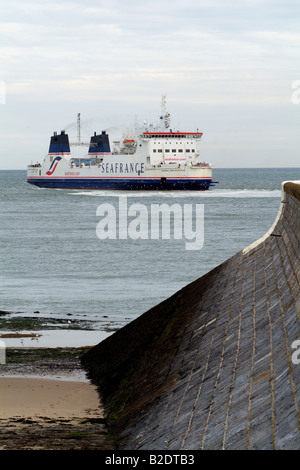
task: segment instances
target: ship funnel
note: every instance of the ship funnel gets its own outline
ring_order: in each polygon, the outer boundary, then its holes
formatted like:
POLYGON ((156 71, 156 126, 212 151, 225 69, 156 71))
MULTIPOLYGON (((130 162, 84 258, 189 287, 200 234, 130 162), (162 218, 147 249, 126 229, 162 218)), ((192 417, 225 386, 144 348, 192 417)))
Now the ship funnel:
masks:
POLYGON ((61 131, 61 134, 57 135, 57 132, 54 132, 53 136, 51 137, 49 149, 49 154, 57 154, 70 153, 70 148, 68 134, 65 133, 65 131, 61 131))
POLYGON ((97 135, 95 131, 94 134, 91 138, 90 141, 89 152, 88 152, 90 155, 110 153, 110 149, 109 138, 108 133, 107 135, 105 131, 102 131, 102 133, 97 135))

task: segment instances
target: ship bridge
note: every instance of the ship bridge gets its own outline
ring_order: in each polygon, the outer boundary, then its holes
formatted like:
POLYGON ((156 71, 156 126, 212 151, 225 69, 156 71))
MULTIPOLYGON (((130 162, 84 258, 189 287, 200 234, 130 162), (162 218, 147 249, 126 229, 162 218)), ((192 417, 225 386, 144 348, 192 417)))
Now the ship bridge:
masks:
POLYGON ((148 153, 149 151, 148 161, 151 165, 170 164, 183 164, 185 163, 196 164, 198 160, 199 152, 197 147, 197 143, 201 138, 203 134, 202 132, 154 132, 147 132, 142 133, 141 138, 143 141, 148 143, 148 153))
POLYGON ((198 140, 202 137, 203 133, 201 132, 178 132, 180 131, 172 132, 173 131, 167 132, 147 132, 149 131, 143 133, 140 138, 159 138, 157 137, 164 138, 191 138, 198 139, 198 140))

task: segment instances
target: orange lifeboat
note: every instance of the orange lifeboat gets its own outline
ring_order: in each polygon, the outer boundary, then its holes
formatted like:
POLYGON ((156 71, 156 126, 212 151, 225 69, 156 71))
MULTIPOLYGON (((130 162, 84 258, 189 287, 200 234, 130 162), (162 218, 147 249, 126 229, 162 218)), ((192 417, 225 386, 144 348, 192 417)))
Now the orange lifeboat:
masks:
POLYGON ((135 140, 133 139, 125 138, 123 141, 124 146, 129 147, 133 147, 135 144, 135 140))

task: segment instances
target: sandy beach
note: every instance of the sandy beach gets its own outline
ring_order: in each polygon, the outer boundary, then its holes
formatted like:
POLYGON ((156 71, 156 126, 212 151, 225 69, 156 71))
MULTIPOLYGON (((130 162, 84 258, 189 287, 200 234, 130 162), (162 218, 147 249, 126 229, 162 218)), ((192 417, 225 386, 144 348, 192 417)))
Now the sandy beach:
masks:
POLYGON ((0 377, 1 418, 36 418, 46 416, 50 418, 103 418, 103 411, 100 404, 98 394, 95 387, 88 382, 80 382, 65 380, 23 377, 0 377))
POLYGON ((7 350, 8 362, 0 365, 0 450, 106 450, 114 448, 112 440, 108 438, 101 401, 95 386, 90 383, 81 367, 79 356, 75 349, 34 351, 18 349, 20 350, 7 350))

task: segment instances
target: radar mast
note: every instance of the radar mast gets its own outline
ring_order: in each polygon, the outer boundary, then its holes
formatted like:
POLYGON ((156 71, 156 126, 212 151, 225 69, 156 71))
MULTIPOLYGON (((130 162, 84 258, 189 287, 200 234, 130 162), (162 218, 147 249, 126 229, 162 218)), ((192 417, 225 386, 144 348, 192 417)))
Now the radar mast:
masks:
POLYGON ((166 95, 162 95, 161 110, 161 114, 162 114, 160 119, 163 120, 165 128, 168 129, 170 126, 170 115, 166 110, 166 95))

